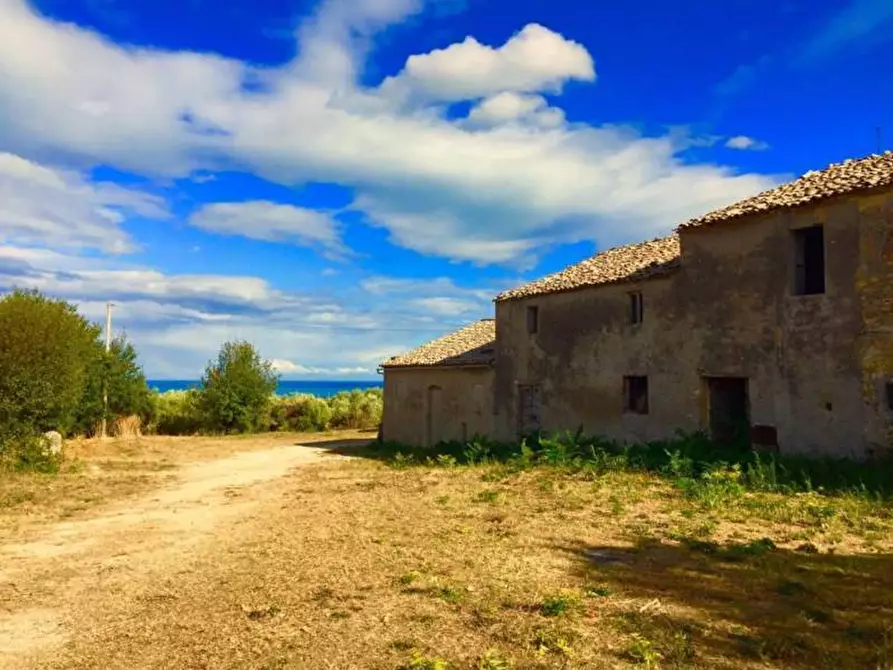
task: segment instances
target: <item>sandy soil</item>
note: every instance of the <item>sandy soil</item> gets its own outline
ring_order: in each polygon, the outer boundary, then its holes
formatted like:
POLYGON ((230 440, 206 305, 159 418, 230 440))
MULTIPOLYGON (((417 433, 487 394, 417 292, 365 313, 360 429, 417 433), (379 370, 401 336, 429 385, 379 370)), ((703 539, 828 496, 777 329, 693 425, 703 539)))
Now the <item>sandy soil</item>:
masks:
POLYGON ((80 518, 34 529, 27 540, 0 543, 0 668, 40 667, 40 660, 67 640, 68 617, 99 591, 128 590, 155 577, 183 569, 196 547, 237 531, 238 522, 249 517, 258 504, 276 495, 271 484, 294 468, 341 457, 328 451, 335 445, 330 441, 314 448, 313 443, 281 445, 282 437, 270 436, 266 449, 258 441, 226 440, 227 449, 243 447, 248 450, 216 459, 185 464, 177 473, 176 482, 139 499, 111 505, 80 518))

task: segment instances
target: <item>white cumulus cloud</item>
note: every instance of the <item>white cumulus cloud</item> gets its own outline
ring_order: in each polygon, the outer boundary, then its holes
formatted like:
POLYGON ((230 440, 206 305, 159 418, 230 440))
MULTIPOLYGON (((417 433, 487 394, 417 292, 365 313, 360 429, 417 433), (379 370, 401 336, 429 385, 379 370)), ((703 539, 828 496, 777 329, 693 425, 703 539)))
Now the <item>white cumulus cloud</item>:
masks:
POLYGON ((464 41, 427 53, 409 57, 404 68, 399 74, 384 81, 381 87, 382 95, 398 99, 417 99, 448 102, 476 99, 507 91, 516 92, 559 91, 568 80, 594 81, 595 77, 594 63, 586 48, 539 24, 529 24, 500 47, 495 48, 482 44, 469 35, 464 41))
POLYGON ((502 92, 483 100, 469 111, 468 122, 474 126, 490 127, 515 122, 524 123, 545 128, 552 128, 562 125, 565 121, 564 112, 560 109, 549 106, 547 101, 541 95, 521 94, 510 92, 502 92))
POLYGON ((770 148, 767 143, 747 136, 740 135, 729 138, 724 145, 728 148, 738 150, 764 150, 770 148))
POLYGON ((319 246, 331 250, 342 250, 337 221, 328 213, 290 205, 279 204, 267 201, 241 201, 243 202, 213 203, 204 205, 191 215, 189 221, 191 225, 204 230, 226 235, 238 235, 260 240, 291 243, 308 246, 319 246))
POLYGON ((77 171, 48 167, 10 153, 0 152, 0 241, 37 245, 44 244, 60 247, 79 247, 97 249, 113 253, 132 251, 136 246, 120 225, 128 215, 161 218, 169 216, 164 200, 159 197, 111 183, 93 183, 77 171))
MULTIPOLYGON (((0 146, 33 160, 63 154, 90 165, 101 163, 147 175, 189 176, 222 168, 242 170, 288 186, 312 182, 336 183, 355 190, 353 208, 363 213, 370 224, 385 228, 394 243, 419 252, 459 260, 529 267, 545 248, 589 239, 604 244, 649 237, 667 231, 681 220, 773 186, 775 179, 712 164, 688 164, 680 157, 688 144, 676 134, 648 138, 623 125, 562 124, 560 107, 536 107, 530 120, 518 109, 518 122, 483 126, 444 115, 441 102, 485 99, 474 114, 491 120, 511 106, 501 93, 531 96, 537 92, 559 92, 568 80, 592 81, 596 74, 587 48, 540 25, 529 25, 499 48, 472 40, 410 58, 402 71, 375 88, 362 85, 359 78, 377 31, 422 9, 416 0, 327 0, 297 31, 298 57, 279 68, 262 68, 214 55, 121 46, 80 27, 60 24, 35 14, 23 0, 0 0, 0 146), (431 106, 394 106, 392 98, 398 88, 430 102, 431 106)), ((276 236, 294 223, 274 225, 276 236)), ((533 96, 513 99, 530 106, 533 96)))

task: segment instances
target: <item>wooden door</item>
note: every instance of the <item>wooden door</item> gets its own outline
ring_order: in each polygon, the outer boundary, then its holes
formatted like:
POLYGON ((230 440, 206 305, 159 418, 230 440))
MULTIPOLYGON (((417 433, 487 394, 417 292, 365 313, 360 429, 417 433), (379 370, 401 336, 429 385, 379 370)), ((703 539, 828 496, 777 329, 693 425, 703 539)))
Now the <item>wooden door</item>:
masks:
POLYGON ((744 378, 721 378, 717 377, 707 379, 709 398, 709 420, 711 436, 717 443, 730 445, 747 442, 749 434, 749 412, 748 381, 744 378))
POLYGON ((518 388, 519 412, 519 430, 520 434, 525 435, 534 432, 539 431, 541 427, 541 389, 539 385, 520 385, 518 388))

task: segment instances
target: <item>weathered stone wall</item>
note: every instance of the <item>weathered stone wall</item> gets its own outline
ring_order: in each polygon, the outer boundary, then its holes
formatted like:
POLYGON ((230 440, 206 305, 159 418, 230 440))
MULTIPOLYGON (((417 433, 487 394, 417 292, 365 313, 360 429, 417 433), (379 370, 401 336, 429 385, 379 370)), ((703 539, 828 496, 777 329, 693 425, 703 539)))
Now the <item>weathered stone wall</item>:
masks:
POLYGON ((887 385, 893 381, 893 194, 885 193, 860 199, 859 204, 861 224, 860 261, 857 277, 857 289, 862 309, 862 331, 858 343, 858 353, 862 370, 862 397, 866 407, 865 437, 870 453, 880 455, 893 449, 893 412, 889 407, 887 385))
POLYGON ((674 426, 697 428, 698 420, 696 400, 697 382, 693 364, 683 364, 680 359, 694 360, 696 351, 681 324, 668 331, 666 323, 672 317, 674 280, 662 279, 645 283, 602 287, 497 304, 496 433, 500 439, 511 439, 518 430, 517 384, 539 384, 541 388, 541 418, 543 430, 577 429, 629 440, 659 438, 674 426), (649 375, 649 415, 624 414, 623 377, 627 375, 649 375), (642 290, 645 302, 643 323, 628 324, 628 291, 642 290), (539 306, 538 334, 527 334, 526 309, 530 304, 539 306))
POLYGON ((448 367, 384 368, 384 404, 383 431, 384 439, 414 445, 431 445, 443 440, 469 439, 475 435, 491 435, 493 431, 493 387, 494 373, 491 368, 479 367, 452 368, 448 367), (432 398, 436 404, 429 408, 432 398), (440 389, 433 393, 429 389, 440 389))
POLYGON ((707 426, 706 376, 747 377, 751 424, 775 428, 781 451, 861 456, 888 431, 884 388, 893 366, 893 311, 889 308, 893 287, 893 247, 889 196, 845 197, 802 208, 682 232, 682 266, 675 276, 641 283, 598 287, 497 304, 496 434, 506 440, 517 433, 517 384, 538 383, 542 389, 542 427, 547 430, 578 428, 629 441, 669 436, 678 428, 687 430, 707 426), (794 249, 792 229, 824 224, 826 291, 820 295, 793 295, 794 249), (648 375, 649 414, 641 415, 623 413, 623 376, 648 375), (629 291, 643 292, 645 308, 643 324, 628 324, 629 291), (539 333, 527 334, 526 306, 539 306, 539 333))

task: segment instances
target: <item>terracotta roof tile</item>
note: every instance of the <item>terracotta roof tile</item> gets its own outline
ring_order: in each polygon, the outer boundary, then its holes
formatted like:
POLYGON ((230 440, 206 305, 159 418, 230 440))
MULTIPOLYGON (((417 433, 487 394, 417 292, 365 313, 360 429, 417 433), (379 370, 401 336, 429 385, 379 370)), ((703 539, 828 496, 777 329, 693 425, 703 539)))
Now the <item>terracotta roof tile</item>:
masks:
POLYGON ((470 365, 486 365, 492 363, 495 358, 495 319, 485 319, 464 327, 459 330, 427 343, 407 353, 393 357, 382 363, 382 368, 397 367, 463 366, 470 365))
POLYGON ((666 275, 675 270, 679 265, 680 249, 678 236, 673 236, 609 249, 556 273, 502 293, 497 296, 496 302, 512 300, 600 285, 643 280, 666 275))
POLYGON ((822 170, 808 172, 798 179, 726 207, 692 219, 680 225, 676 230, 681 230, 723 222, 752 214, 799 206, 822 199, 875 188, 893 185, 893 152, 888 151, 883 154, 876 154, 860 159, 850 159, 838 164, 833 164, 822 170))

